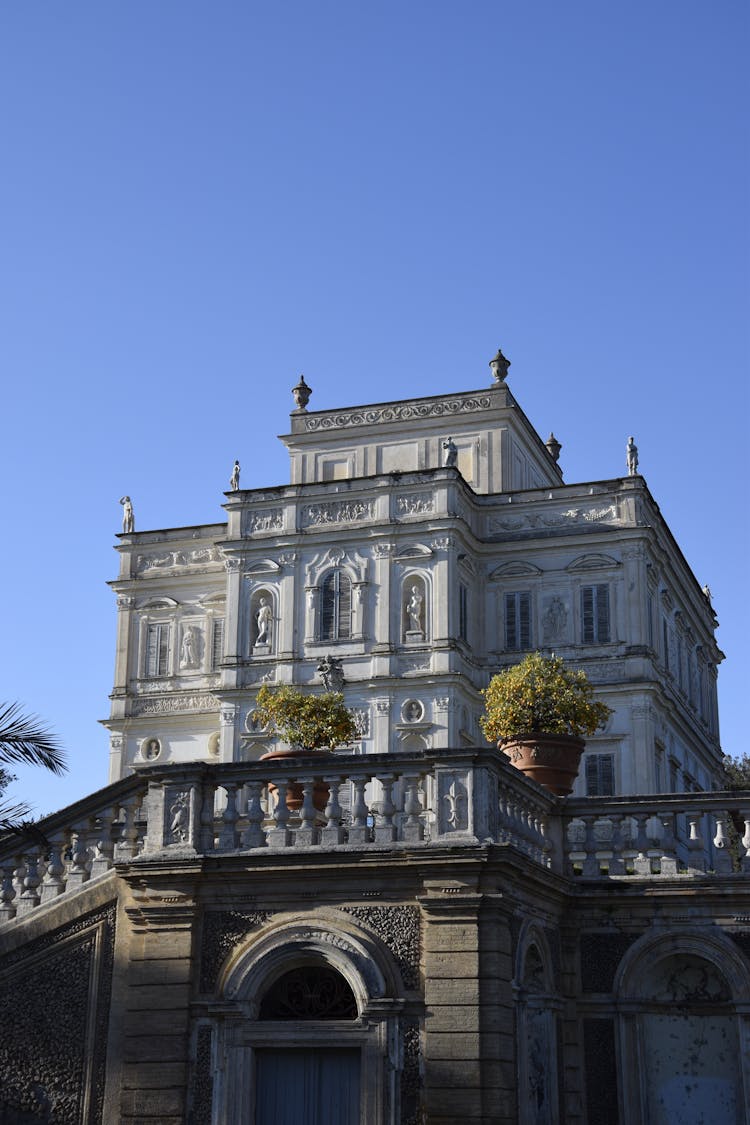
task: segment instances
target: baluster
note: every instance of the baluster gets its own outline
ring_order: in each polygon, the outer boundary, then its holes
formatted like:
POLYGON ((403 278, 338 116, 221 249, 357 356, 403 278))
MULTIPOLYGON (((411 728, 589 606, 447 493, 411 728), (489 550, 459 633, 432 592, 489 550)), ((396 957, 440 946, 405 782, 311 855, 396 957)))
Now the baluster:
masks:
POLYGON ((635 875, 648 876, 652 874, 651 867, 651 861, 648 854, 650 843, 646 828, 647 823, 650 818, 649 814, 633 813, 637 826, 636 837, 634 845, 637 853, 633 862, 635 875))
POLYGON ((200 813, 199 842, 199 850, 201 854, 208 854, 213 852, 215 848, 214 820, 215 816, 215 800, 217 787, 216 783, 206 780, 203 786, 200 813))
POLYGON ((728 841, 725 828, 727 813, 718 810, 715 814, 716 830, 712 842, 715 850, 713 860, 714 872, 724 874, 732 872, 731 854, 728 848, 728 841))
POLYGON ((404 776, 405 789, 404 796, 404 812, 406 816, 402 831, 403 840, 409 842, 416 842, 424 839, 424 826, 420 815, 421 811, 421 805, 418 794, 418 789, 420 778, 418 774, 409 774, 404 776))
POLYGON ((318 830, 315 825, 316 817, 316 811, 313 798, 315 783, 313 777, 307 777, 301 783, 303 797, 299 812, 300 816, 300 824, 295 833, 295 846, 312 846, 318 843, 318 830))
POLYGON ((37 889, 40 882, 38 871, 39 855, 35 852, 30 852, 25 856, 26 870, 23 887, 18 903, 17 917, 24 917, 39 905, 40 899, 37 889))
POLYGON ((626 871, 624 856, 624 848, 625 840, 623 830, 624 817, 613 814, 609 816, 612 826, 610 845, 611 854, 608 863, 610 877, 624 875, 626 871))
POLYGON ((674 828, 674 814, 665 810, 658 817, 662 826, 660 866, 660 874, 664 876, 677 875, 677 867, 676 844, 674 828))
POLYGON ((704 812, 691 810, 686 813, 689 824, 689 834, 687 846, 689 852, 688 863, 688 870, 690 874, 700 874, 704 872, 705 868, 704 845, 699 826, 704 812))
POLYGON ((500 808, 498 842, 507 844, 510 840, 510 820, 511 812, 509 798, 506 792, 501 789, 499 796, 499 810, 500 808))
POLYGON ((237 792, 239 785, 235 782, 222 782, 226 797, 226 803, 222 818, 222 825, 219 835, 219 851, 236 850, 238 844, 238 837, 236 827, 238 818, 237 805, 237 792))
POLYGON ((70 848, 71 860, 68 870, 66 882, 66 887, 68 891, 76 889, 89 879, 89 873, 87 866, 88 857, 87 836, 85 827, 79 826, 74 826, 71 836, 71 844, 70 848))
POLYGON ((548 816, 544 813, 540 813, 537 824, 540 843, 539 850, 539 861, 546 869, 552 869, 553 854, 553 846, 548 831, 548 816))
POLYGON ((746 873, 750 871, 750 809, 740 810, 740 817, 744 823, 744 832, 740 842, 740 856, 741 870, 746 873))
POLYGON ((26 874, 26 869, 25 860, 23 854, 17 854, 14 858, 15 867, 13 873, 13 879, 14 895, 17 906, 24 888, 24 881, 26 874))
POLYGON ((354 790, 351 813, 352 821, 348 835, 348 843, 353 844, 364 844, 370 842, 370 829, 367 822, 368 808, 365 799, 365 789, 369 778, 361 775, 352 779, 354 790))
POLYGON ((61 854, 64 844, 64 839, 58 835, 51 840, 45 874, 42 881, 40 897, 41 903, 45 903, 55 898, 65 890, 63 876, 65 869, 61 854))
POLYGON ((339 776, 327 776, 323 779, 329 788, 329 795, 324 814, 326 825, 321 829, 320 838, 321 844, 325 846, 337 845, 343 842, 344 832, 341 822, 343 810, 339 802, 339 793, 342 780, 339 776))
POLYGON ((0 891, 0 924, 10 920, 16 916, 16 908, 13 901, 16 897, 16 893, 13 882, 14 862, 12 861, 3 866, 2 871, 2 883, 0 891))
POLYGON ((383 796, 379 804, 379 811, 376 817, 373 835, 375 843, 390 843, 396 839, 396 828, 394 824, 394 816, 396 809, 392 799, 392 793, 395 780, 394 775, 384 775, 379 778, 383 791, 383 796))
POLYGON ((263 786, 261 782, 252 782, 247 785, 249 793, 246 812, 247 826, 244 836, 242 846, 245 848, 266 847, 266 842, 265 832, 263 828, 264 812, 261 802, 261 797, 263 786))
POLYGON ((597 844, 594 833, 594 825, 599 817, 592 815, 581 817, 585 826, 585 844, 584 844, 586 855, 583 863, 582 876, 585 878, 599 878, 601 874, 600 862, 597 853, 597 844))
POLYGON ((135 824, 137 798, 131 798, 121 804, 121 811, 122 820, 117 822, 120 826, 119 831, 119 840, 115 843, 114 856, 115 862, 125 862, 135 856, 137 850, 138 830, 135 824))
POLYGON ((114 843, 112 832, 116 808, 108 807, 97 819, 96 826, 97 838, 94 848, 94 855, 91 866, 91 877, 94 878, 111 869, 114 859, 114 843))
POLYGON ((287 805, 287 782, 285 778, 276 788, 275 792, 276 802, 273 812, 273 819, 274 825, 268 832, 268 844, 272 847, 288 847, 291 843, 291 833, 288 827, 288 823, 290 816, 290 811, 287 805))

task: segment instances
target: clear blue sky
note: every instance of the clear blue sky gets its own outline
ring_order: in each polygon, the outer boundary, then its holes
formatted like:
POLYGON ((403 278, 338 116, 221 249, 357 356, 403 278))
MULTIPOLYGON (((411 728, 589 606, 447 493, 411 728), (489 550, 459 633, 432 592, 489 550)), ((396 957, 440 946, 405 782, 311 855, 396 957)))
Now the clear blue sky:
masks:
POLYGON ((235 456, 241 460, 246 488, 287 481, 286 454, 274 435, 287 430, 291 388, 304 371, 318 408, 483 386, 497 345, 512 359, 511 389, 543 436, 555 429, 567 482, 621 475, 627 435, 636 435, 644 475, 700 581, 712 588, 726 660, 719 675, 723 742, 732 754, 746 751, 747 612, 748 283, 748 6, 744 1, 634 0, 626 4, 550 0, 319 2, 72 0, 67 3, 14 3, 0 8, 0 349, 3 377, 0 586, 4 627, 0 694, 48 718, 69 748, 72 770, 63 781, 25 773, 22 790, 44 813, 105 783, 108 739, 96 721, 108 714, 115 632, 113 537, 120 523, 119 496, 132 494, 139 529, 215 521, 235 456))

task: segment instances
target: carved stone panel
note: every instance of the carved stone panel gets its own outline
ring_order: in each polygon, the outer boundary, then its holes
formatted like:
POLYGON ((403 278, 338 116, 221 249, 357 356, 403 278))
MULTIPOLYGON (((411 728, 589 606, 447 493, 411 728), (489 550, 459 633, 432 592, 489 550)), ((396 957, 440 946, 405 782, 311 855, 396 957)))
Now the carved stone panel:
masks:
POLYGON ((204 914, 201 952, 200 991, 204 993, 211 992, 215 989, 221 967, 229 953, 241 941, 254 929, 263 924, 272 916, 269 912, 260 910, 244 911, 233 911, 208 911, 204 914))
POLYGON ((420 979, 419 975, 421 955, 421 915, 418 907, 406 906, 380 906, 345 907, 346 911, 374 932, 393 955, 398 965, 405 988, 414 990, 419 988, 420 979))

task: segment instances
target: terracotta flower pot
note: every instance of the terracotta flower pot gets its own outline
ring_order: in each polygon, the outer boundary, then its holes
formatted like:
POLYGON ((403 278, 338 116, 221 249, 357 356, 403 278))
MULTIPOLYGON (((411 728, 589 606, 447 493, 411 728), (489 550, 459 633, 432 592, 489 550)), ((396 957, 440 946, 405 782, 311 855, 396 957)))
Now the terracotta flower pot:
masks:
POLYGON ((585 746, 585 740, 576 736, 559 734, 535 733, 501 741, 498 746, 514 766, 558 796, 566 796, 572 791, 574 782, 579 772, 580 759, 585 746))
MULTIPOLYGON (((315 750, 303 750, 293 747, 288 749, 274 750, 264 753, 259 760, 285 760, 296 759, 302 756, 328 757, 329 751, 323 749, 315 750)), ((297 782, 291 782, 287 785, 286 800, 287 806, 290 812, 297 813, 301 809, 304 797, 302 784, 297 782)), ((323 812, 327 805, 329 794, 329 786, 322 782, 315 782, 313 790, 313 805, 318 812, 323 812)), ((277 788, 274 784, 269 784, 269 792, 274 794, 277 788)))

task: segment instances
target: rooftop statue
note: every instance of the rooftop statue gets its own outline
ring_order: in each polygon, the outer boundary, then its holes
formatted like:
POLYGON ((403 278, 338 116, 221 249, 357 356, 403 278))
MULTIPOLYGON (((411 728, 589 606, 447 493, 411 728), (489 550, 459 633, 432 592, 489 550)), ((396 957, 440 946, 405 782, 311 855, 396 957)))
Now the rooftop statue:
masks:
POLYGON ((240 472, 241 471, 239 461, 235 460, 230 480, 230 487, 231 491, 235 491, 239 490, 240 472))
POLYGON ((637 474, 638 470, 638 449, 634 442, 633 436, 629 436, 626 451, 626 455, 628 475, 632 476, 637 474))
POLYGON ((443 452, 444 450, 443 463, 443 467, 456 467, 458 450, 450 435, 442 444, 443 452))
POLYGON ((134 513, 132 503, 129 496, 125 495, 118 501, 123 507, 123 513, 122 530, 124 534, 134 533, 134 513))

